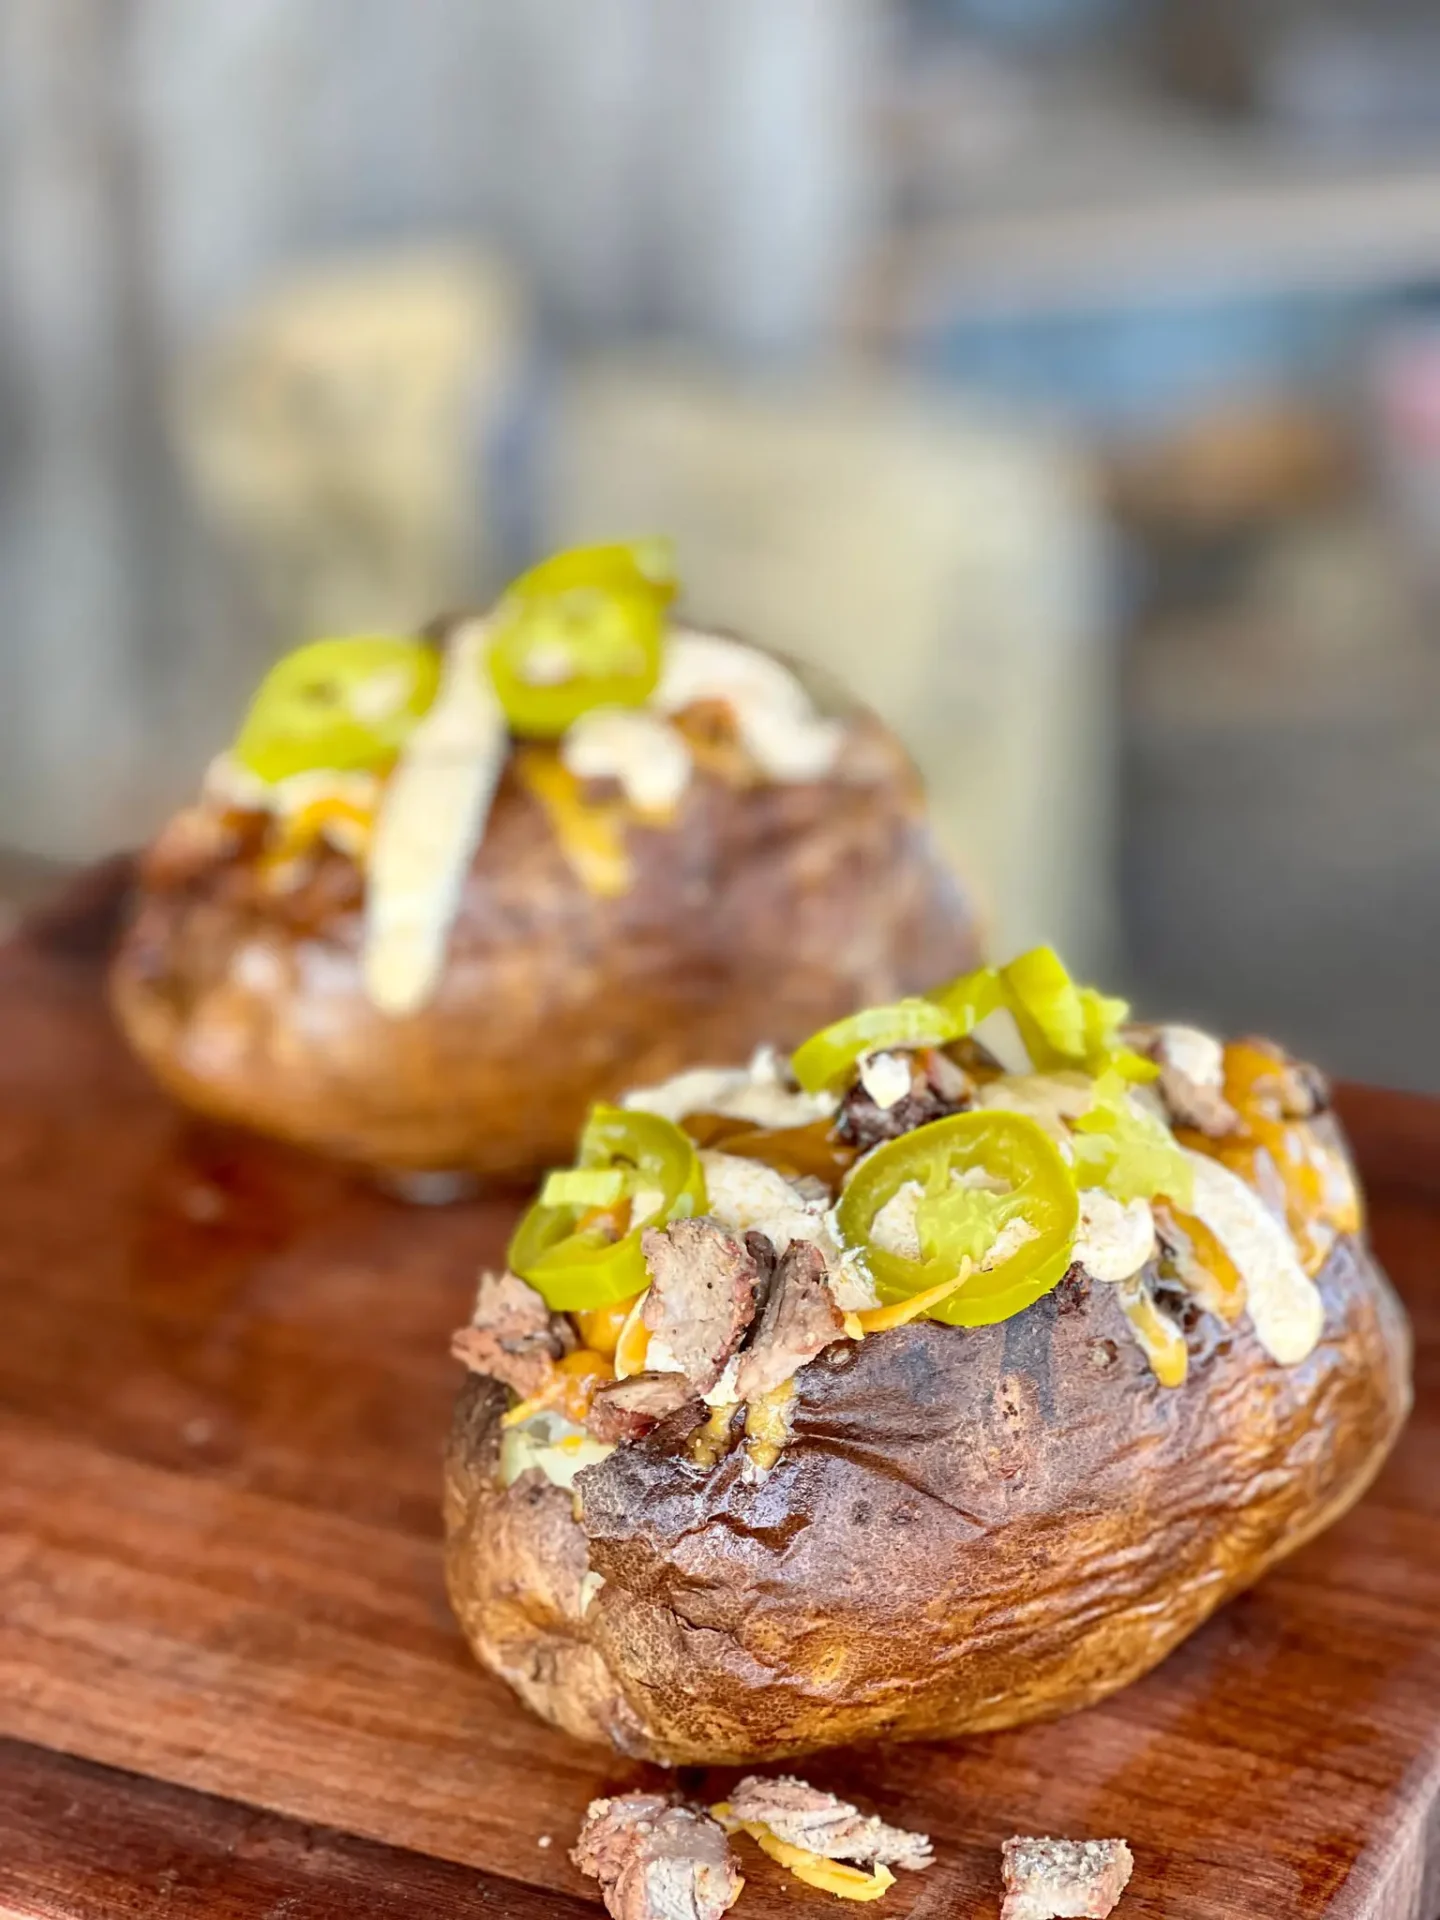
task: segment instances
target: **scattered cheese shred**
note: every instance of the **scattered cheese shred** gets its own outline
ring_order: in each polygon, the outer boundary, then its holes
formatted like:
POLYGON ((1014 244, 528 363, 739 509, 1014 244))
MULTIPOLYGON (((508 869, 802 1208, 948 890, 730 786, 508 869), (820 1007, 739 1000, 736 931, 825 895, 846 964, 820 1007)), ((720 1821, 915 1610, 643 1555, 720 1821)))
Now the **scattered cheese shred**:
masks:
POLYGON ((889 1330, 906 1324, 921 1316, 946 1299, 969 1279, 974 1269, 971 1261, 965 1257, 955 1275, 906 1299, 878 1308, 864 1310, 846 1317, 848 1333, 850 1320, 857 1322, 862 1334, 871 1334, 889 1330))
POLYGON ((615 1349, 614 1360, 616 1378, 622 1380, 646 1370, 650 1334, 641 1317, 648 1291, 647 1287, 635 1300, 622 1329, 615 1349))
POLYGON ((624 803, 587 801, 580 779, 547 747, 527 747, 517 757, 517 775, 544 809, 563 855, 582 884, 593 896, 613 898, 624 894, 632 884, 633 872, 623 833, 624 803))
POLYGON ((764 1823, 736 1821, 728 1802, 720 1802, 709 1810, 729 1833, 744 1832, 770 1857, 804 1883, 843 1899, 862 1902, 876 1901, 894 1884, 895 1876, 884 1864, 877 1864, 872 1873, 782 1841, 764 1823))

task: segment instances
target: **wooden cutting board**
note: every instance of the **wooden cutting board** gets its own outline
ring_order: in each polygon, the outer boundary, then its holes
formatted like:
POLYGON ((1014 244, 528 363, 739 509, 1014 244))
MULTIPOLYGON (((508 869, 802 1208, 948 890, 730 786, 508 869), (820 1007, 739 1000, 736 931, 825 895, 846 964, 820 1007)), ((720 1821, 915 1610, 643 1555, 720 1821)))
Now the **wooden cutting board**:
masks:
MULTIPOLYGON (((0 1913, 89 1919, 101 1916, 557 1915, 591 1898, 565 1854, 589 1797, 659 1776, 547 1730, 473 1665, 446 1611, 436 1512, 439 1457, 455 1385, 446 1336, 466 1315, 475 1267, 499 1252, 513 1206, 499 1200, 438 1212, 411 1212, 297 1156, 188 1124, 152 1091, 112 1034, 101 995, 102 960, 125 876, 115 869, 0 952, 0 1913)), ((1218 1617, 1145 1682, 1074 1720, 946 1746, 836 1755, 804 1771, 935 1837, 939 1864, 887 1896, 896 1919, 998 1913, 998 1843, 1011 1832, 1129 1837, 1138 1862, 1123 1920, 1436 1920, 1440 1895, 1440 1105, 1358 1090, 1344 1102, 1373 1197, 1376 1240, 1414 1315, 1419 1342, 1417 1415, 1375 1490, 1349 1517, 1218 1617)), ((824 1912, 830 1898, 794 1885, 747 1847, 742 1917, 824 1912)), ((685 1784, 708 1796, 727 1782, 693 1774, 685 1784)))

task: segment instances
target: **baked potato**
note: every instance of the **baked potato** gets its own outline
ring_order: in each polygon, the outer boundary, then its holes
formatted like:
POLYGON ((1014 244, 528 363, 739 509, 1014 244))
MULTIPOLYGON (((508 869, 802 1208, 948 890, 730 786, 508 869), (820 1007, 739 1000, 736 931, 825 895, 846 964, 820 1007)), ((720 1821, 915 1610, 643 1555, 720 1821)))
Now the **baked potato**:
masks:
POLYGON ((112 1004, 134 1049, 170 1091, 192 1108, 385 1173, 519 1177, 565 1156, 590 1102, 702 1062, 743 1057, 764 1038, 792 1041, 863 996, 894 994, 975 956, 968 904, 931 845, 917 778, 899 742, 867 711, 822 711, 790 667, 737 641, 668 623, 668 583, 642 571, 643 548, 561 555, 515 586, 488 618, 442 623, 421 638, 317 642, 282 661, 262 689, 233 751, 216 762, 200 804, 175 818, 143 859, 135 913, 112 968, 112 1004))
POLYGON ((444 1483, 449 1594, 474 1651, 537 1712, 578 1736, 664 1763, 761 1763, 843 1743, 947 1737, 1066 1713, 1103 1698, 1148 1670, 1220 1605, 1344 1511, 1376 1473, 1409 1408, 1409 1339, 1404 1314, 1366 1246, 1355 1179, 1320 1076, 1262 1040, 1221 1044, 1190 1028, 1128 1024, 1125 1005, 1075 985, 1047 949, 909 1001, 846 1019, 756 1076, 686 1078, 591 1118, 574 1171, 551 1177, 454 1346, 469 1370, 455 1413, 444 1483))

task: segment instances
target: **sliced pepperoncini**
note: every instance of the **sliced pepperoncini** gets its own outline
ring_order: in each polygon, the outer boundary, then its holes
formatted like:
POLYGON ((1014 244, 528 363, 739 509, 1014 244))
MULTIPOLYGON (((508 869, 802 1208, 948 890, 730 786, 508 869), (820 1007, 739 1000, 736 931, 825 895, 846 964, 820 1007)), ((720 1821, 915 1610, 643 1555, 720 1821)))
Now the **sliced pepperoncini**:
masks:
POLYGON ((968 1035, 985 1019, 1006 1004, 1006 989, 999 969, 987 966, 972 971, 928 992, 925 997, 949 1013, 957 1023, 957 1037, 968 1035))
POLYGON ((435 699, 440 677, 440 651, 426 640, 385 635, 366 635, 314 640, 283 657, 266 676, 255 695, 234 746, 235 760, 260 779, 273 783, 306 771, 377 771, 393 758, 435 699))
POLYGON ((598 706, 637 706, 645 703, 659 682, 665 634, 665 611, 677 591, 670 543, 659 539, 573 549, 551 557, 512 583, 501 598, 493 616, 487 665, 512 732, 531 738, 558 738, 584 713, 598 706))
POLYGON ((903 1300, 951 1281, 954 1288, 929 1308, 929 1316, 957 1326, 979 1326, 1007 1319, 1053 1288, 1070 1264, 1079 1219, 1078 1189, 1056 1145, 1036 1122, 1023 1115, 990 1109, 936 1120, 884 1144, 859 1163, 843 1191, 836 1214, 845 1243, 860 1250, 883 1302, 903 1300), (876 1217, 911 1184, 919 1188, 914 1219, 918 1259, 876 1244, 876 1217), (1016 1244, 995 1260, 995 1249, 1012 1236, 1016 1244))
POLYGON ((1004 996, 1036 1071, 1047 1072, 1081 1064, 1094 1074, 1112 1070, 1128 1081, 1155 1079, 1159 1069, 1120 1041, 1119 1030, 1130 1010, 1127 1002, 1074 982, 1060 957, 1047 945, 1026 952, 999 970, 1004 996))
MULTIPOLYGON (((578 1312, 596 1309, 638 1293, 649 1283, 640 1244, 642 1228, 702 1212, 707 1202, 703 1174, 694 1145, 675 1124, 651 1114, 597 1104, 582 1130, 575 1172, 620 1172, 626 1198, 646 1200, 644 1209, 618 1237, 607 1219, 594 1220, 594 1208, 579 1197, 549 1201, 544 1194, 525 1213, 509 1246, 510 1269, 537 1289, 554 1312, 578 1312)), ((569 1192, 562 1178, 556 1194, 569 1192)))
POLYGON ((896 1003, 863 1009, 824 1028, 805 1041, 791 1057, 791 1072, 804 1091, 813 1094, 839 1087, 857 1061, 869 1053, 895 1048, 942 1044, 960 1036, 962 1029, 956 1017, 928 998, 910 997, 896 1003))

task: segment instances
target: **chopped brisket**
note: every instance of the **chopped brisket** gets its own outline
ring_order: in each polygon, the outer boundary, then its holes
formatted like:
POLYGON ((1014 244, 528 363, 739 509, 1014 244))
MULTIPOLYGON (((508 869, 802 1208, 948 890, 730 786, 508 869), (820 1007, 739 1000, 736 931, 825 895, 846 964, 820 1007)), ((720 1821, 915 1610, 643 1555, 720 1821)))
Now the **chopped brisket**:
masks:
POLYGON ((1238 1131, 1241 1123, 1238 1113, 1220 1090, 1195 1080, 1176 1066, 1162 1062, 1156 1089, 1172 1126, 1191 1128, 1211 1138, 1221 1138, 1238 1131))
POLYGON ((972 1101, 974 1085, 969 1075, 938 1049, 926 1048, 913 1051, 893 1050, 896 1058, 908 1059, 911 1075, 910 1091, 889 1107, 880 1107, 858 1077, 842 1098, 834 1128, 840 1137, 863 1151, 929 1122, 966 1109, 972 1101))
POLYGON ((1075 1841, 1015 1837, 1003 1843, 1002 1874, 1006 1891, 1000 1920, 1102 1920, 1114 1910, 1132 1873, 1133 1859, 1125 1840, 1075 1841))
POLYGON ((704 1394, 716 1383, 754 1316, 761 1274, 757 1258, 747 1245, 711 1218, 679 1219, 663 1229, 647 1228, 642 1235, 642 1250, 652 1284, 642 1307, 642 1320, 653 1336, 660 1338, 697 1393, 704 1394))
POLYGON ((658 1795, 637 1793, 591 1802, 571 1858, 580 1871, 598 1880, 605 1906, 615 1920, 717 1920, 736 1900, 742 1885, 724 1830, 709 1815, 675 1804, 658 1795))
POLYGON ((789 1775, 771 1779, 750 1776, 742 1780, 730 1795, 730 1805, 736 1820, 763 1823, 779 1840, 834 1860, 858 1861, 921 1870, 934 1863, 928 1836, 893 1827, 874 1817, 862 1815, 854 1806, 789 1775))
POLYGON ((551 1313, 539 1293, 512 1273, 483 1275, 471 1324, 452 1335, 451 1351, 469 1370, 494 1377, 526 1400, 540 1393, 550 1382, 555 1361, 574 1347, 574 1337, 565 1318, 551 1313))
POLYGON ((752 1345, 741 1354, 736 1374, 736 1393, 747 1402, 777 1387, 844 1333, 844 1318, 831 1293, 824 1255, 812 1242, 793 1240, 777 1266, 752 1345))
POLYGON ((672 1372, 645 1372, 602 1384, 594 1394, 585 1424, 594 1437, 605 1442, 621 1442, 642 1438, 664 1420, 692 1402, 700 1415, 704 1408, 690 1381, 683 1374, 672 1372))

